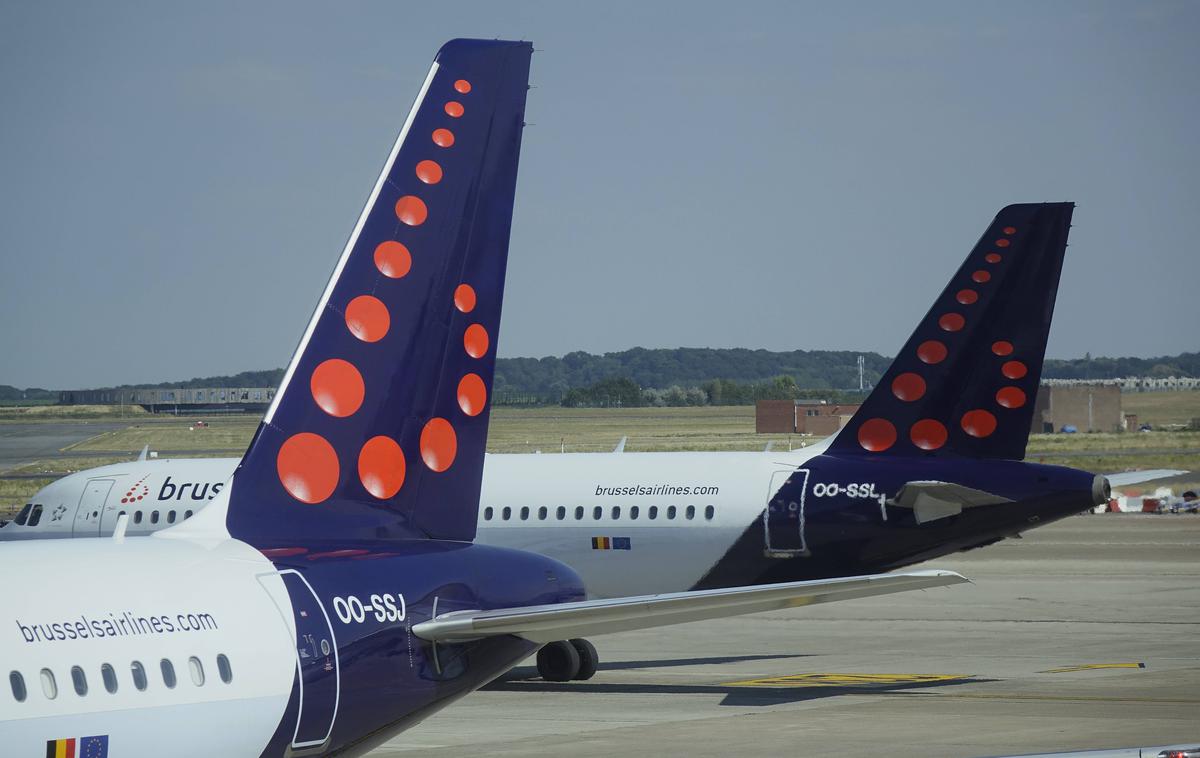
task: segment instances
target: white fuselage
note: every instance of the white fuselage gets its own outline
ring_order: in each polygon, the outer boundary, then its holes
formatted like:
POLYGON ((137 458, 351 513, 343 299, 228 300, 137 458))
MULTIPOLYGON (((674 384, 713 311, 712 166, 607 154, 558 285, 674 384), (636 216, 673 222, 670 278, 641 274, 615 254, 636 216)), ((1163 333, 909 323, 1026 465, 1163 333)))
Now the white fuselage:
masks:
POLYGON ((0 703, 3 755, 45 755, 48 739, 106 738, 112 756, 209 755, 257 755, 269 740, 286 708, 296 670, 295 633, 287 593, 277 570, 260 552, 228 538, 208 544, 176 539, 88 540, 54 543, 42 541, 7 545, 0 551, 0 571, 13 582, 24 583, 24 591, 7 593, 0 615, 0 668, 7 680, 0 703), (31 565, 57 569, 30 573, 31 565))
MULTIPOLYGON (((817 446, 796 451, 734 452, 530 454, 486 455, 476 542, 542 553, 572 566, 582 577, 592 596, 605 597, 684 590, 694 586, 744 531, 759 519, 772 494, 789 474, 822 449, 817 446)), ((185 520, 206 505, 232 474, 238 459, 138 460, 76 473, 48 485, 31 502, 23 520, 0 527, 0 540, 110 535, 121 512, 129 516, 128 535, 147 535, 185 520)))

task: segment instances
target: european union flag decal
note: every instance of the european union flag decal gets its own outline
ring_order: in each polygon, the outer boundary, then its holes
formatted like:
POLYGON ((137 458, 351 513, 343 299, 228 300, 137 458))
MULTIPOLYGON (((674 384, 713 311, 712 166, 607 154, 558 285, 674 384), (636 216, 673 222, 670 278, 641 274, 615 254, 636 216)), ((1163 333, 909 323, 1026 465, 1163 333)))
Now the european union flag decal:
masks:
POLYGON ((108 735, 100 735, 98 736, 88 736, 80 738, 79 743, 79 758, 108 758, 108 751, 109 739, 108 735))

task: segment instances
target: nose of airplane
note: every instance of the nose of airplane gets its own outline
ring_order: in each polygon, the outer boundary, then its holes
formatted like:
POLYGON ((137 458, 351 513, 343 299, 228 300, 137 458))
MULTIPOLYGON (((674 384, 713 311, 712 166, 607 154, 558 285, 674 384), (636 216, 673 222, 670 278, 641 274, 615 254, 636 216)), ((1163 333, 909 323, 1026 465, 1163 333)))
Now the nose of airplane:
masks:
POLYGON ((1093 502, 1096 506, 1105 504, 1110 500, 1111 494, 1111 487, 1109 482, 1105 476, 1101 475, 1096 475, 1093 481, 1092 492, 1093 502))

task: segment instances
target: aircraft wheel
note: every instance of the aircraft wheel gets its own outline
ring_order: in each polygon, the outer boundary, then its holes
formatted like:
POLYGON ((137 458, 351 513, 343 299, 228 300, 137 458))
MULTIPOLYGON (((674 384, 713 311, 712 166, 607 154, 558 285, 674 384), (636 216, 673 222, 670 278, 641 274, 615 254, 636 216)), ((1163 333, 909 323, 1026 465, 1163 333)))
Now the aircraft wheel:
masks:
POLYGON ((585 639, 579 638, 568 640, 578 653, 580 660, 579 669, 573 679, 582 681, 592 678, 598 669, 598 654, 594 645, 585 639))
POLYGON ((545 681, 564 682, 576 678, 580 669, 580 654, 574 645, 567 641, 557 641, 546 644, 537 653, 537 667, 540 675, 545 681))

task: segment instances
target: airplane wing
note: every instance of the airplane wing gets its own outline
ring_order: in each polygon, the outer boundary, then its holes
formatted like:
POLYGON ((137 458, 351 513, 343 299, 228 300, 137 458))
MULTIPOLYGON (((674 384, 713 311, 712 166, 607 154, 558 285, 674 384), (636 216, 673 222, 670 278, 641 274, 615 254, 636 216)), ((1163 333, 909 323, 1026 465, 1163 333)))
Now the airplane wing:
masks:
POLYGON ((622 436, 620 440, 612 452, 616 453, 620 453, 624 452, 627 440, 627 436, 622 436))
POLYGON ((1010 499, 953 483, 937 481, 913 481, 905 484, 889 504, 913 510, 917 523, 923 523, 959 514, 965 508, 1013 502, 1010 499))
POLYGON ((514 635, 539 643, 676 624, 921 589, 945 586, 970 581, 953 571, 927 570, 903 573, 872 575, 743 587, 607 599, 484 611, 470 610, 447 613, 417 624, 411 630, 419 637, 434 642, 459 642, 500 635, 514 635))
POLYGON ((1110 474, 1105 475, 1112 487, 1125 486, 1189 473, 1188 471, 1178 470, 1159 469, 1155 470, 1134 471, 1110 474))

